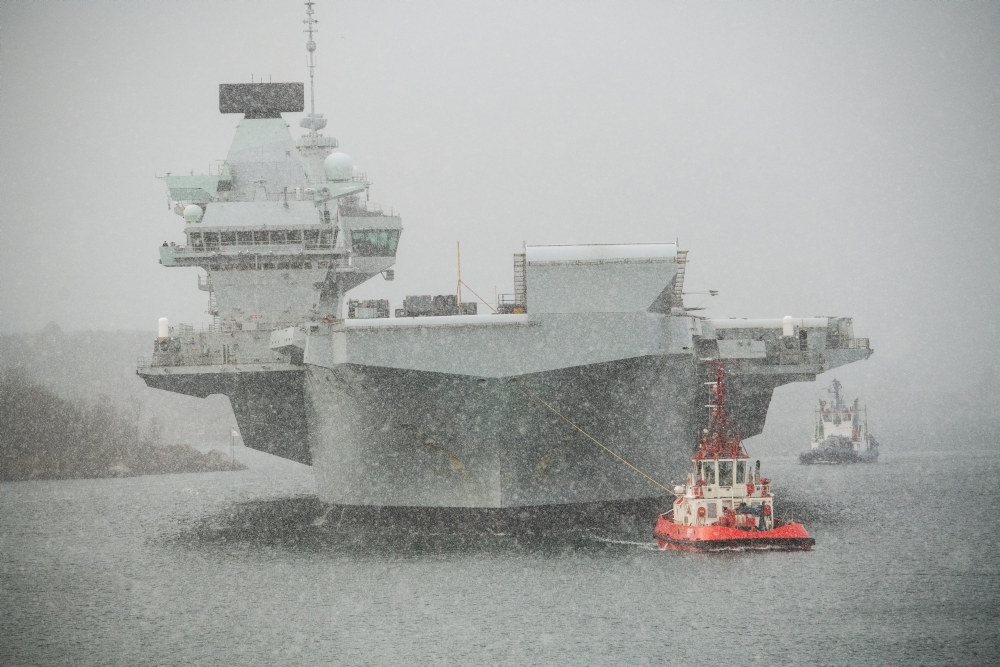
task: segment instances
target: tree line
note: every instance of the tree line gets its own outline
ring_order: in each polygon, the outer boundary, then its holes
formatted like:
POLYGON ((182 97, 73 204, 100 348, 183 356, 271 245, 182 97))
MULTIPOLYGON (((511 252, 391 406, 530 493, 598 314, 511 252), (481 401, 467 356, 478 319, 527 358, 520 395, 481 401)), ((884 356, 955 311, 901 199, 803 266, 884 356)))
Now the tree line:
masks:
POLYGON ((64 399, 15 370, 0 370, 0 481, 40 479, 94 478, 180 472, 196 472, 245 468, 222 453, 214 450, 205 454, 187 445, 163 445, 157 425, 139 429, 138 401, 133 401, 130 411, 115 405, 106 396, 90 401, 72 401, 64 399))

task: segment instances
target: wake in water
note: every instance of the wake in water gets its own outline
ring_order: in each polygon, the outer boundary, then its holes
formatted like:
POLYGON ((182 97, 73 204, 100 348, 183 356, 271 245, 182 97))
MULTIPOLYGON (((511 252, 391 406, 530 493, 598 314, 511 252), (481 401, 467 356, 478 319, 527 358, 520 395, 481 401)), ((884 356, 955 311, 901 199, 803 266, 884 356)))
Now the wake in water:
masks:
POLYGON ((612 547, 635 546, 656 548, 649 540, 657 511, 664 505, 663 499, 594 504, 503 509, 462 508, 401 508, 324 505, 314 495, 283 499, 240 503, 182 526, 179 532, 167 539, 188 548, 224 548, 240 545, 323 552, 354 557, 402 557, 441 553, 512 552, 558 555, 568 552, 598 551, 612 547))
MULTIPOLYGON (((167 540, 191 548, 220 548, 240 545, 323 552, 361 557, 386 556, 401 557, 438 553, 506 551, 551 554, 629 547, 647 550, 659 550, 651 535, 657 514, 670 504, 668 499, 654 498, 639 501, 502 509, 462 508, 403 508, 326 505, 311 495, 274 500, 242 502, 228 507, 223 511, 189 522, 167 540)), ((811 523, 822 521, 837 523, 853 519, 847 509, 785 495, 778 512, 811 523)))

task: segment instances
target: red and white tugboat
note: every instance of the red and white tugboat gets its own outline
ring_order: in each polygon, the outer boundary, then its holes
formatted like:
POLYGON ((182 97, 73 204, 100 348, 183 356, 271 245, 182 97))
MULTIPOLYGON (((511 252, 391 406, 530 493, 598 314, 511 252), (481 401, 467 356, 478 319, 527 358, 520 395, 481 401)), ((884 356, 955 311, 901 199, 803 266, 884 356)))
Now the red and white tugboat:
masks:
POLYGON ((674 489, 677 496, 672 509, 658 517, 654 531, 659 548, 691 551, 742 550, 749 549, 792 550, 809 550, 815 542, 800 523, 789 523, 774 517, 770 480, 759 476, 759 460, 752 470, 749 457, 739 437, 728 429, 725 402, 724 370, 719 363, 715 370, 715 381, 712 385, 714 397, 709 424, 692 459, 696 470, 688 476, 685 484, 674 489))

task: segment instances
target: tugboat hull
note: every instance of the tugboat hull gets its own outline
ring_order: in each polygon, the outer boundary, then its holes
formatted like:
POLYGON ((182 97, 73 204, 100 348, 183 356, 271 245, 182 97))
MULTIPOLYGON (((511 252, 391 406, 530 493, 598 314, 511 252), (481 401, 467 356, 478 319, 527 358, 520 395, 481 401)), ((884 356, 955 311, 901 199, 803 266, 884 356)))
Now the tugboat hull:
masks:
POLYGON ((827 449, 816 449, 805 452, 800 455, 800 463, 805 464, 837 464, 860 463, 873 463, 878 461, 878 450, 875 449, 864 452, 858 452, 851 450, 825 448, 827 449))
POLYGON ((658 517, 654 532, 659 548, 686 551, 761 550, 808 551, 815 543, 801 524, 775 522, 775 527, 767 531, 747 530, 722 526, 693 526, 674 523, 671 511, 658 517))

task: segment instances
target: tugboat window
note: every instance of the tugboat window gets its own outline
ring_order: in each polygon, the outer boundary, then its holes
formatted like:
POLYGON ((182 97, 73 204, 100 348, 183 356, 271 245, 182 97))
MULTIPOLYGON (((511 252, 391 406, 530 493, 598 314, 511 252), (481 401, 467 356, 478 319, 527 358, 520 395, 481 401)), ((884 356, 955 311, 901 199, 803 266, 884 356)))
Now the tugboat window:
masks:
POLYGON ((746 472, 746 461, 739 460, 736 465, 736 484, 747 483, 746 472))
POLYGON ((715 463, 708 461, 702 461, 702 477, 708 485, 715 485, 715 463))
POLYGON ((728 460, 719 461, 719 486, 733 486, 733 462, 728 460))

